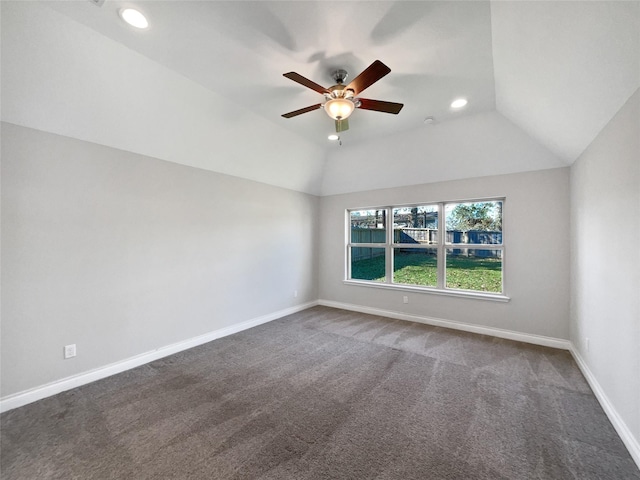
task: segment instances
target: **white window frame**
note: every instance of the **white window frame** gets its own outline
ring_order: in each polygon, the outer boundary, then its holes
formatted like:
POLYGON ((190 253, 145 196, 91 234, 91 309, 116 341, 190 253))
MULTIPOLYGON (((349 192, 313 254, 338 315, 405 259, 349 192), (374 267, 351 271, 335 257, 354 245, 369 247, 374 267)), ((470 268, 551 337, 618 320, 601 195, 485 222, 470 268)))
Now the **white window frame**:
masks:
POLYGON ((504 233, 506 202, 504 197, 494 197, 466 200, 458 200, 431 202, 421 202, 413 204, 354 208, 350 208, 345 211, 346 226, 345 231, 345 271, 344 284, 406 291, 459 297, 474 298, 505 302, 510 300, 505 291, 505 254, 504 233), (450 288, 446 286, 446 250, 455 248, 466 249, 495 250, 501 251, 502 269, 502 293, 496 293, 450 288), (445 207, 451 204, 493 202, 502 202, 502 224, 503 228, 502 243, 498 244, 475 244, 446 242, 445 207), (394 243, 394 223, 393 210, 399 208, 411 208, 421 206, 437 206, 438 216, 437 243, 426 245, 415 245, 399 243, 394 243), (435 287, 427 286, 409 285, 393 283, 393 248, 412 248, 426 250, 435 249, 437 253, 437 283, 435 287), (384 210, 386 218, 386 243, 351 243, 351 212, 364 210, 384 210), (370 248, 382 248, 385 252, 385 282, 378 282, 351 278, 351 252, 353 247, 370 248))

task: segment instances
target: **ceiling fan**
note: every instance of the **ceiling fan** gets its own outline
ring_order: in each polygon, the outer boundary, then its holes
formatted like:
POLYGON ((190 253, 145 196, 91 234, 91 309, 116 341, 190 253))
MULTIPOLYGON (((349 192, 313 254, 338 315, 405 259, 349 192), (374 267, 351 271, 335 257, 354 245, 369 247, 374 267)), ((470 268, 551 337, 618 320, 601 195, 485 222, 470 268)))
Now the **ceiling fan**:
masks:
POLYGON ((353 112, 357 108, 394 114, 398 114, 403 107, 403 104, 356 97, 363 91, 386 75, 392 70, 380 61, 376 60, 347 85, 343 85, 348 75, 345 70, 340 69, 333 72, 332 76, 336 84, 327 89, 295 72, 284 73, 284 76, 325 96, 325 103, 320 103, 281 115, 286 118, 290 118, 322 108, 331 118, 335 120, 336 132, 346 131, 349 127, 347 119, 353 112))

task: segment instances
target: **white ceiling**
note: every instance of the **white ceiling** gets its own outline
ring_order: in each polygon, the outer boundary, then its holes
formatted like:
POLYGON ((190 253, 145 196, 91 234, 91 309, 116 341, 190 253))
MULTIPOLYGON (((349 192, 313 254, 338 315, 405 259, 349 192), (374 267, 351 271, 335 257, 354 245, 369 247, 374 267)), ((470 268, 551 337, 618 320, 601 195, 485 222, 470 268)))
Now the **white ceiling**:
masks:
MULTIPOLYGON (((538 166, 534 158, 525 170, 567 165, 574 161, 640 85, 640 2, 576 1, 571 2, 481 1, 344 1, 258 2, 234 1, 106 0, 101 8, 86 0, 17 3, 11 8, 3 8, 3 120, 166 159, 319 194, 321 158, 337 158, 337 144, 326 141, 334 123, 320 110, 285 120, 280 114, 320 102, 322 96, 281 76, 293 70, 326 87, 333 83, 329 72, 344 67, 352 78, 377 58, 389 66, 391 73, 365 91, 364 97, 406 104, 398 116, 361 110, 351 115, 350 130, 342 135, 344 145, 366 157, 383 138, 425 137, 424 117, 435 116, 437 126, 468 118, 491 118, 499 139, 515 128, 536 141, 545 152, 538 166), (117 13, 123 6, 134 6, 144 12, 152 26, 143 32, 123 24, 117 13), (259 175, 260 164, 248 158, 282 144, 282 165, 259 175), (132 88, 126 103, 139 102, 137 123, 119 110, 116 86, 132 88), (222 137, 235 145, 232 166, 204 153, 220 143, 222 137), (460 95, 469 99, 468 108, 453 112, 449 103, 460 95), (112 110, 107 121, 89 119, 98 107, 112 110), (179 139, 176 132, 190 115, 195 119, 179 139), (205 137, 216 129, 220 135, 214 142, 205 137), (125 65, 139 65, 138 72, 125 71, 125 65), (215 124, 206 124, 208 116, 218 117, 215 124), (91 82, 99 82, 100 88, 91 89, 91 82), (59 112, 66 107, 64 124, 59 112), (296 169, 295 178, 283 178, 296 169), (30 114, 23 113, 31 101, 30 114), (306 155, 305 163, 295 159, 306 155)), ((486 171, 485 175, 513 170, 511 165, 486 171)), ((428 155, 429 142, 414 141, 428 155)), ((438 158, 447 149, 438 143, 438 158)), ((457 175, 465 176, 463 164, 457 175)))
POLYGON ((347 69, 351 79, 378 58, 393 71, 367 90, 362 97, 404 103, 405 107, 398 116, 370 111, 357 111, 350 120, 351 129, 342 136, 352 142, 420 127, 426 115, 443 121, 459 114, 450 110, 450 102, 458 96, 469 97, 470 103, 467 114, 495 109, 490 6, 488 2, 296 2, 146 1, 135 4, 149 19, 152 27, 143 32, 133 30, 122 23, 117 16, 118 9, 133 2, 107 0, 101 9, 87 2, 46 2, 50 6, 80 22, 250 109, 258 114, 324 146, 335 124, 323 111, 316 111, 291 119, 282 119, 281 114, 321 102, 323 96, 282 76, 286 72, 295 71, 324 86, 334 85, 330 73, 339 68, 347 69))
POLYGON ((640 2, 613 1, 609 2, 570 2, 492 2, 493 55, 495 68, 496 109, 568 163, 572 163, 584 150, 640 85, 640 2))

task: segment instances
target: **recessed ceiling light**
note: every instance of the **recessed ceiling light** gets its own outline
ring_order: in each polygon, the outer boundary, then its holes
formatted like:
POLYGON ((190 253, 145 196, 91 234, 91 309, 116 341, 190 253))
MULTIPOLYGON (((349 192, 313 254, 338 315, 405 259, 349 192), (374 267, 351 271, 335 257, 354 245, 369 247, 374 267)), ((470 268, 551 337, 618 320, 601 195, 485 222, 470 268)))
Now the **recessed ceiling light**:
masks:
POLYGON ((451 108, 455 108, 456 109, 461 108, 467 105, 468 101, 467 100, 463 98, 461 98, 454 100, 451 104, 451 108))
POLYGON ((335 134, 329 134, 328 137, 329 140, 334 141, 338 140, 340 138, 339 135, 335 134))
POLYGON ((134 27, 141 29, 146 29, 148 26, 148 21, 142 13, 137 10, 130 8, 126 8, 119 11, 120 16, 125 22, 134 27))

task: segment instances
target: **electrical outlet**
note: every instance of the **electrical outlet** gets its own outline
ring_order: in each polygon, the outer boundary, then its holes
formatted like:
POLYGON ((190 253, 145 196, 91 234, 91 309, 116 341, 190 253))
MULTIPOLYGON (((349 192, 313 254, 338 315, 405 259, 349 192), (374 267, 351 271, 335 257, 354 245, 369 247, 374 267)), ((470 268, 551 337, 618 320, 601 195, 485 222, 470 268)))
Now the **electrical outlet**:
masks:
POLYGON ((403 296, 403 302, 404 304, 408 304, 409 302, 408 296, 403 296))
POLYGON ((67 359, 71 358, 76 356, 76 345, 74 344, 70 344, 72 345, 68 345, 64 346, 64 358, 67 359))
POLYGON ((295 299, 298 295, 298 291, 296 290, 294 290, 293 295, 295 299))

